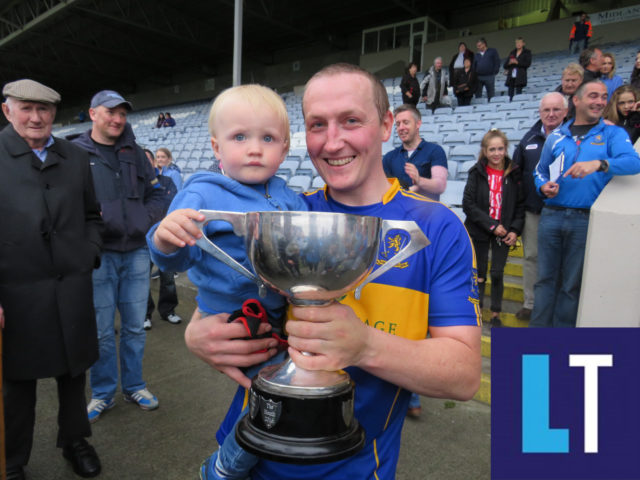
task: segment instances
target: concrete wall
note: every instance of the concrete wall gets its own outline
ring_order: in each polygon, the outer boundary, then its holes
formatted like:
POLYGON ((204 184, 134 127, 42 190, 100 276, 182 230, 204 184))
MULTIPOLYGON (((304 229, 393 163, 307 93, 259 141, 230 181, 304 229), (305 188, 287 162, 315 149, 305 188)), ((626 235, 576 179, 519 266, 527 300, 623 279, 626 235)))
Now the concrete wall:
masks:
POLYGON ((601 193, 591 210, 577 323, 577 327, 640 327, 640 175, 614 177, 601 193))

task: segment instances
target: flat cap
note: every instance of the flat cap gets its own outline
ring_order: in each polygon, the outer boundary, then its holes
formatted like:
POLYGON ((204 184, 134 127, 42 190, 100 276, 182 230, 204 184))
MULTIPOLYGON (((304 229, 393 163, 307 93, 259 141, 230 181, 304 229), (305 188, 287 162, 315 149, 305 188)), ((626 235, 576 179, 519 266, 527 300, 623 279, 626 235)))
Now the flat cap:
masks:
POLYGON ((122 105, 128 110, 132 110, 132 106, 131 103, 124 99, 118 92, 110 90, 104 90, 99 92, 94 95, 91 101, 90 108, 95 108, 99 106, 103 106, 107 108, 113 108, 117 106, 122 105))
POLYGON ((23 79, 8 83, 4 87, 2 91, 3 96, 15 98, 19 100, 55 104, 59 103, 61 99, 60 94, 54 90, 40 83, 30 79, 23 79))

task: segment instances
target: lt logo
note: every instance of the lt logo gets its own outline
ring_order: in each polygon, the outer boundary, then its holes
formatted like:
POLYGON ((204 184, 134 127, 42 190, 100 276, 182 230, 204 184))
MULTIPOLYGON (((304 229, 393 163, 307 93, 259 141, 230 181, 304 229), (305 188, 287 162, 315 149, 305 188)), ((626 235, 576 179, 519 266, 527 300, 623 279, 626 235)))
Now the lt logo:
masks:
MULTIPOLYGON (((569 453, 569 428, 550 428, 549 421, 550 394, 549 383, 549 355, 539 354, 524 354, 522 358, 522 453, 569 453)), ((569 367, 580 367, 584 369, 584 453, 598 453, 598 376, 600 367, 613 367, 613 354, 569 354, 569 367)))

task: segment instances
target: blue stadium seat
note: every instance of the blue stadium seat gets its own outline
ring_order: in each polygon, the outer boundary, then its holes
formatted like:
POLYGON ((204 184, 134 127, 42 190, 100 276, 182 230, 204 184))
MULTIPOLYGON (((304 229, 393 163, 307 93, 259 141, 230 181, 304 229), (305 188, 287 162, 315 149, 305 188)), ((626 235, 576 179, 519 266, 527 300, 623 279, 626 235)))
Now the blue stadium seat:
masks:
POLYGON ((476 161, 480 150, 480 145, 475 145, 472 144, 468 145, 458 145, 453 147, 449 155, 449 161, 461 162, 462 163, 469 161, 476 161))
POLYGON ((452 132, 445 135, 444 142, 450 146, 466 145, 469 144, 471 135, 470 133, 456 132, 452 132))
POLYGON ((440 201, 445 204, 449 206, 455 205, 456 206, 461 206, 462 202, 463 194, 466 182, 462 181, 448 181, 447 186, 444 192, 440 197, 440 201))
POLYGON ((289 178, 288 183, 287 181, 289 187, 296 192, 300 193, 303 192, 308 191, 312 181, 311 177, 304 175, 296 175, 289 178))

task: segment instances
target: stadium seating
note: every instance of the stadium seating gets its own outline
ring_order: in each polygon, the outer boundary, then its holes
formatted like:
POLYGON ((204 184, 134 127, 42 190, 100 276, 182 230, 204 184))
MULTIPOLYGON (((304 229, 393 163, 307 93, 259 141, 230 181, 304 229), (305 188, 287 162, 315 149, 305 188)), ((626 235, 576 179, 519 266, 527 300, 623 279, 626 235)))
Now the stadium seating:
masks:
MULTIPOLYGON (((477 160, 481 139, 490 128, 498 128, 504 131, 510 142, 509 149, 510 155, 522 137, 538 119, 539 99, 547 92, 553 91, 560 84, 561 72, 566 64, 577 59, 565 51, 538 53, 534 52, 532 64, 528 71, 528 86, 510 102, 502 75, 496 75, 496 96, 489 102, 486 98, 472 99, 470 106, 458 106, 455 97, 451 96, 454 105, 436 109, 434 113, 421 102, 418 106, 423 121, 419 133, 425 140, 440 144, 448 155, 449 167, 449 180, 447 189, 441 198, 444 203, 455 206, 461 205, 463 188, 469 170, 477 160)), ((160 147, 165 147, 172 151, 175 163, 181 168, 185 180, 194 172, 201 170, 217 171, 217 163, 211 150, 208 120, 211 99, 201 101, 130 112, 129 119, 139 144, 153 151, 160 147), (154 129, 158 111, 171 111, 177 123, 176 127, 154 129)), ((294 190, 301 191, 322 187, 324 183, 317 173, 307 154, 305 132, 301 106, 301 95, 286 91, 282 96, 290 118, 291 142, 289 154, 277 172, 294 190)), ((617 73, 627 82, 633 67, 637 48, 634 42, 602 45, 603 51, 615 53, 617 61, 617 73)), ((400 88, 401 76, 383 79, 392 109, 402 103, 400 88)), ((53 134, 60 137, 78 134, 91 128, 91 122, 56 127, 53 134)), ((386 153, 401 144, 394 129, 392 137, 382 145, 382 152, 386 153)), ((454 208, 457 214, 464 219, 461 209, 454 208)), ((425 75, 419 71, 418 79, 425 75)))

